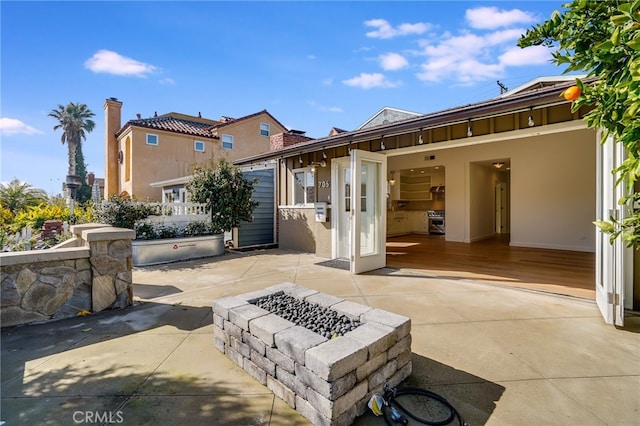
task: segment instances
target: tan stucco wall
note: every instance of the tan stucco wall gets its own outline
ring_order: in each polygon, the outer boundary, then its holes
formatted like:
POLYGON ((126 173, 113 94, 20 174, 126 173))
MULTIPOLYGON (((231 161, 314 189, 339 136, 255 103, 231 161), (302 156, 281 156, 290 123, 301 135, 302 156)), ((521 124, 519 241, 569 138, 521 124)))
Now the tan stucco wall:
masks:
POLYGON ((197 164, 213 164, 220 156, 219 140, 217 140, 146 129, 132 128, 120 137, 120 148, 125 154, 125 160, 120 168, 120 176, 121 188, 139 200, 148 199, 158 201, 162 199, 161 188, 154 188, 150 186, 151 183, 189 175, 197 164), (126 150, 126 138, 131 136, 131 181, 125 181, 125 168, 128 164, 126 150), (146 140, 147 133, 158 135, 158 145, 147 145, 146 140), (194 144, 196 140, 205 142, 205 152, 198 152, 194 150, 194 144))
POLYGON ((115 100, 107 99, 103 106, 105 114, 105 174, 104 183, 105 181, 104 194, 108 199, 108 196, 118 194, 119 190, 118 181, 118 163, 117 159, 118 149, 118 142, 116 138, 116 133, 121 127, 121 112, 122 102, 115 100))
MULTIPOLYGON (((151 183, 187 176, 193 173, 194 166, 207 164, 214 166, 222 158, 232 161, 269 151, 269 136, 260 136, 260 123, 269 123, 271 134, 287 131, 267 113, 261 113, 220 127, 219 134, 232 134, 234 141, 233 149, 222 149, 220 139, 205 138, 132 126, 120 135, 115 143, 116 149, 110 148, 108 134, 105 142, 110 153, 107 160, 107 179, 109 187, 109 194, 117 194, 124 191, 140 200, 162 201, 162 189, 150 187, 151 183), (146 133, 158 135, 158 146, 146 145, 146 133), (194 143, 197 140, 205 143, 205 152, 194 151, 194 143), (126 138, 131 140, 130 161, 127 159, 126 138), (119 150, 124 153, 124 161, 120 164, 116 156, 119 150), (126 167, 130 168, 130 179, 126 179, 126 167)), ((112 122, 118 118, 112 102, 108 102, 111 108, 108 112, 105 108, 105 113, 112 122)), ((111 124, 107 133, 116 131, 111 124)))
POLYGON ((280 237, 279 244, 280 248, 305 252, 314 253, 320 257, 331 258, 331 222, 315 222, 315 211, 313 207, 308 208, 280 206, 278 210, 279 218, 279 233, 280 237))
POLYGON ((221 139, 223 134, 228 134, 233 136, 234 142, 234 148, 231 150, 221 150, 221 154, 231 161, 251 156, 259 153, 268 152, 270 149, 270 137, 260 135, 260 124, 265 123, 270 125, 270 134, 277 134, 287 131, 269 116, 265 113, 233 122, 220 127, 218 132, 221 139))

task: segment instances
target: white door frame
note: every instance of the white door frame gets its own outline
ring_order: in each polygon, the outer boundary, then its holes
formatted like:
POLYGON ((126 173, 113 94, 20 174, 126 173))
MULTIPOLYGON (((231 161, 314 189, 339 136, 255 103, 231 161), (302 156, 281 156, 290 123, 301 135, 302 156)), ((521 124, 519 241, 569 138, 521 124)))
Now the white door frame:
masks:
MULTIPOLYGON (((619 237, 611 243, 608 235, 596 229, 596 301, 606 323, 620 326, 624 326, 624 312, 625 304, 632 301, 625 301, 625 293, 632 294, 632 249, 626 247, 619 237)), ((625 184, 614 185, 619 175, 610 173, 615 168, 619 166, 626 157, 624 146, 620 143, 614 143, 613 137, 609 136, 606 141, 602 143, 602 131, 598 131, 597 140, 597 202, 596 220, 608 220, 613 217, 619 220, 624 218, 626 214, 626 206, 620 206, 617 202, 626 192, 625 184)))
MULTIPOLYGON (((332 251, 331 253, 332 259, 340 258, 341 249, 340 245, 342 236, 340 230, 344 228, 349 235, 351 227, 350 222, 348 226, 342 223, 345 218, 344 212, 345 208, 344 183, 340 172, 347 166, 350 168, 350 157, 342 157, 340 158, 335 158, 331 160, 331 198, 332 202, 331 215, 331 231, 332 251)), ((347 239, 351 240, 351 236, 347 235, 347 239)))
POLYGON ((350 241, 351 249, 350 269, 353 274, 357 274, 385 267, 386 263, 386 193, 387 159, 386 155, 352 148, 351 153, 351 237, 350 241), (363 177, 367 178, 365 182, 362 181, 363 177), (361 191, 365 188, 366 192, 361 191))

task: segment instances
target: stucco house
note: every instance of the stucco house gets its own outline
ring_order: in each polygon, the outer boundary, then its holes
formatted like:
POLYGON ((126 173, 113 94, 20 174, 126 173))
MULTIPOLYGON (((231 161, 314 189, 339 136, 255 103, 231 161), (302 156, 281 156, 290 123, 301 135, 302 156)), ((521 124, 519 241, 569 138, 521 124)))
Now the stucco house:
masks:
POLYGON ((214 165, 222 158, 231 161, 265 152, 270 150, 270 135, 288 132, 285 127, 266 110, 235 119, 223 116, 218 120, 172 112, 143 119, 139 113, 136 119, 128 120, 123 126, 121 116, 122 102, 113 97, 105 100, 105 197, 125 192, 139 200, 164 201, 185 201, 184 184, 196 165, 214 165))
POLYGON ((535 80, 499 97, 461 107, 425 114, 411 114, 392 121, 368 120, 356 130, 332 133, 327 137, 300 143, 237 160, 239 166, 256 168, 275 161, 277 170, 278 242, 281 248, 307 251, 327 259, 345 259, 354 274, 385 267, 385 244, 388 233, 441 231, 446 241, 469 243, 504 233, 510 246, 592 252, 596 253, 596 299, 607 322, 622 324, 625 310, 640 306, 636 263, 637 256, 620 242, 609 244, 608 237, 597 231, 592 222, 614 213, 623 218, 625 211, 615 203, 624 188, 614 186, 613 168, 623 160, 625 154, 611 141, 601 140, 602 133, 588 127, 583 119, 588 109, 571 112, 571 104, 558 95, 574 82, 575 76, 535 80), (437 221, 427 215, 437 211, 437 221))

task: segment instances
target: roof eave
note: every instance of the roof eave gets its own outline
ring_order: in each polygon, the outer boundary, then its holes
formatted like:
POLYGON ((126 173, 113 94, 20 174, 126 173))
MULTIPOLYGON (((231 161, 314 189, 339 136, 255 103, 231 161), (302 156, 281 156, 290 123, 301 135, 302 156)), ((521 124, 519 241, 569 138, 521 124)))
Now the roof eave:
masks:
MULTIPOLYGON (((505 98, 494 99, 423 115, 418 117, 374 127, 342 133, 332 136, 294 145, 278 150, 236 160, 234 164, 239 165, 253 163, 275 158, 282 158, 316 151, 320 148, 327 149, 365 141, 395 134, 409 133, 422 128, 426 129, 471 120, 486 118, 493 115, 502 114, 557 104, 570 102, 558 99, 558 94, 565 87, 572 85, 574 83, 555 85, 529 92, 525 92, 505 98)), ((589 79, 584 82, 588 83, 596 79, 589 79)))

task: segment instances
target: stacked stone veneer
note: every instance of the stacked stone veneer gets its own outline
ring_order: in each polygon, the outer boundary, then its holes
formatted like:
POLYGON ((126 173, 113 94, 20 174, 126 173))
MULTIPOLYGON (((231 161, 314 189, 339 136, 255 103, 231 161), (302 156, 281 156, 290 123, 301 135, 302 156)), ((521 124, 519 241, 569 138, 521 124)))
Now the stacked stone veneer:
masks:
POLYGON ((220 299, 213 303, 214 345, 235 363, 308 419, 315 425, 349 425, 367 409, 367 403, 373 393, 381 392, 384 382, 396 386, 412 372, 410 318, 342 299, 289 283, 284 283, 258 291, 220 299), (362 325, 340 337, 328 340, 318 334, 256 306, 251 302, 268 295, 281 292, 335 310, 341 314, 361 321, 362 325))
POLYGON ((132 304, 132 278, 131 241, 135 235, 133 230, 109 227, 97 224, 87 224, 72 228, 72 233, 82 235, 82 244, 74 244, 69 248, 59 248, 0 254, 1 305, 0 310, 0 323, 2 327, 74 316, 80 311, 98 312, 110 308, 121 308, 132 304))

